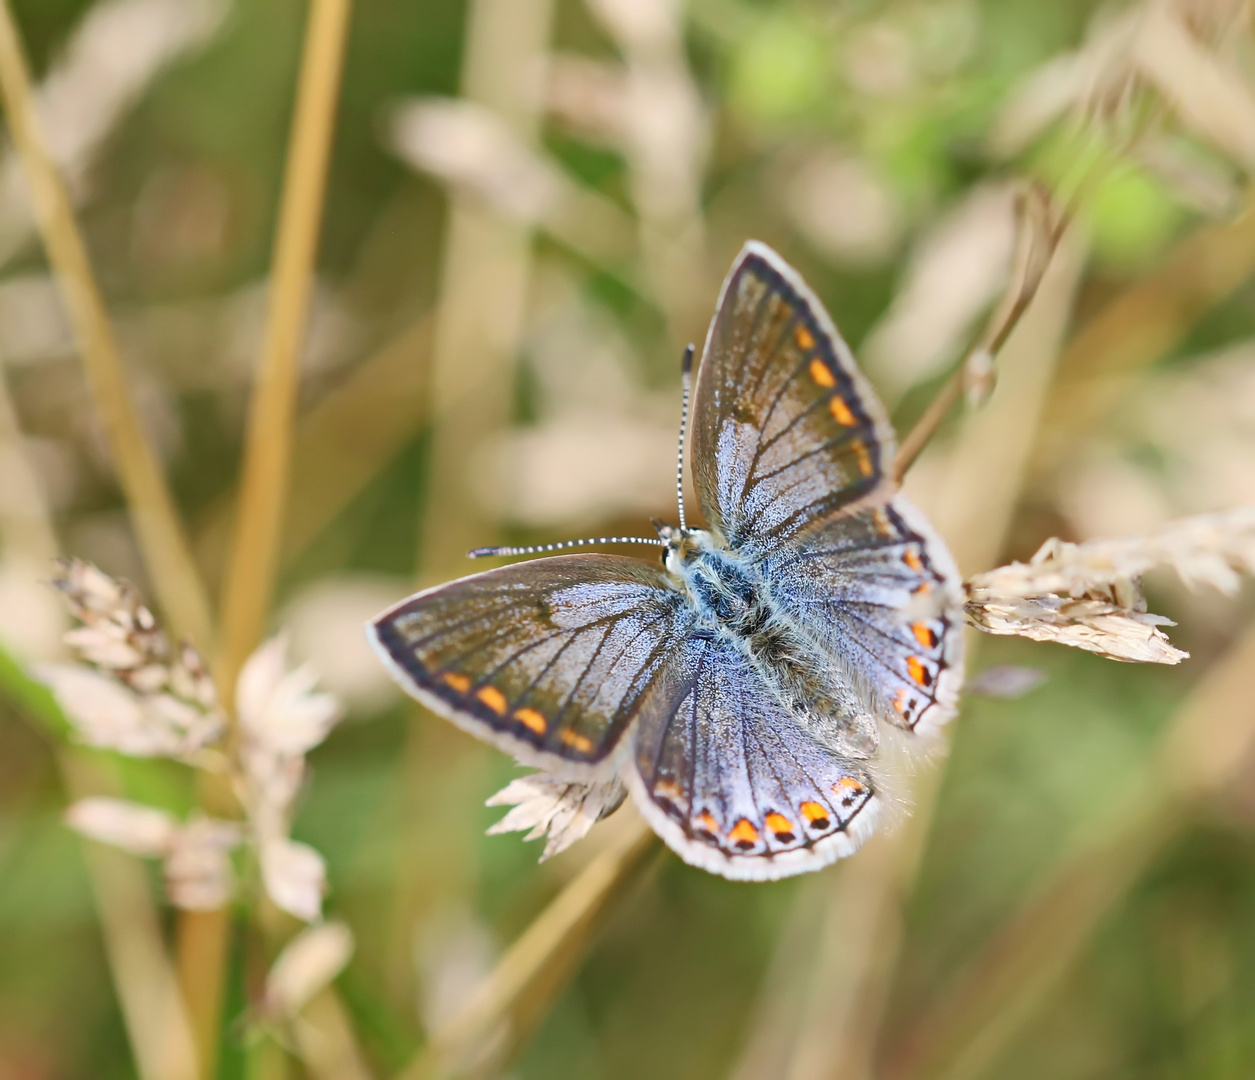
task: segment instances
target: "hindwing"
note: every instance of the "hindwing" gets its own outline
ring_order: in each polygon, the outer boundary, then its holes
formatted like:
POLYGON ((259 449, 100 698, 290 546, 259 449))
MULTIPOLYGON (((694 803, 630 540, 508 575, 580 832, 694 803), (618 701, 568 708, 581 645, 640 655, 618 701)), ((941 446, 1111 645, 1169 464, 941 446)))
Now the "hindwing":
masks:
POLYGON ((835 666, 858 684, 884 720, 920 732, 934 730, 954 714, 962 678, 963 626, 961 580, 946 548, 920 512, 901 494, 887 504, 823 523, 764 560, 764 572, 775 603, 811 638, 820 642, 835 666))
POLYGON ((688 863, 735 880, 769 880, 813 870, 853 852, 874 827, 881 787, 868 762, 848 760, 820 745, 768 689, 742 652, 727 638, 694 635, 684 642, 666 676, 672 688, 643 711, 632 735, 632 756, 625 769, 627 786, 643 815, 669 846, 688 863))

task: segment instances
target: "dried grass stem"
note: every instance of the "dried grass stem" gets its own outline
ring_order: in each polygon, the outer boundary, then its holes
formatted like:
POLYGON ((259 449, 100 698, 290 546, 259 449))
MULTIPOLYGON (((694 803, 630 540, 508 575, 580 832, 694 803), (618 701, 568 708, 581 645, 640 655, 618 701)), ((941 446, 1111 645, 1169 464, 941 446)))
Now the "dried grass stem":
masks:
POLYGON ((237 671, 261 639, 273 592, 291 461, 300 352, 306 330, 318 238, 350 10, 350 0, 312 0, 305 42, 270 283, 270 308, 247 430, 242 482, 233 544, 224 593, 221 659, 217 669, 224 700, 230 700, 237 671))
POLYGON ((138 539, 160 601, 177 633, 203 645, 211 635, 210 607, 171 494, 128 391, 120 351, 71 204, 36 117, 29 72, 20 37, 7 0, 0 0, 0 89, 12 139, 24 167, 42 238, 65 302, 138 539))

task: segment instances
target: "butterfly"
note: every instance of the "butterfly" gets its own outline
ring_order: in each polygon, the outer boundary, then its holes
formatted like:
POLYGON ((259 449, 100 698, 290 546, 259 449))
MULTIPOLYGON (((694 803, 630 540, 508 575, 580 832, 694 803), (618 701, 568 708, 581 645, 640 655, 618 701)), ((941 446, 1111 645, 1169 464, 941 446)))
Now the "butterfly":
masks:
MULTIPOLYGON (((619 776, 647 822, 684 861, 734 880, 766 880, 815 870, 855 851, 895 796, 887 743, 921 746, 955 712, 962 679, 961 582, 945 544, 892 480, 896 438, 885 412, 824 308, 796 271, 763 243, 749 242, 738 256, 723 285, 698 368, 692 416, 692 473, 706 528, 687 525, 680 491, 680 525, 657 524, 656 538, 610 538, 662 546, 662 566, 614 554, 567 554, 507 565, 426 590, 392 607, 368 626, 368 635, 391 673, 413 697, 473 735, 560 779, 589 783, 619 776)), ((687 440, 690 348, 686 360, 680 470, 687 440)), ((521 554, 567 546, 482 549, 474 554, 521 554)))

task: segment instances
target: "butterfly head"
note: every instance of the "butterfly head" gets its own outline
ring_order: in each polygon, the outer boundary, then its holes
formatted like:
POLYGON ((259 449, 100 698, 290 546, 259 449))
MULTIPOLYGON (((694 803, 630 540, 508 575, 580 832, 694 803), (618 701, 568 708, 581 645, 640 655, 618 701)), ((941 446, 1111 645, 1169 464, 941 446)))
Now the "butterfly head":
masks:
POLYGON ((664 548, 663 561, 667 569, 673 573, 682 575, 684 565, 691 561, 710 546, 710 534, 705 530, 680 526, 675 526, 655 520, 654 524, 664 548))

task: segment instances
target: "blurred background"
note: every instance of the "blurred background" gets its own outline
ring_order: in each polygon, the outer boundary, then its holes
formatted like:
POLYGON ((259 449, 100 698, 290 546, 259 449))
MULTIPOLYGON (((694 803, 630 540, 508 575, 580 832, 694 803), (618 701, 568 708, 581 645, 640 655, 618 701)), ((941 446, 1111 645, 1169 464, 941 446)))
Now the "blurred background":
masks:
MULTIPOLYGON (((1073 218, 1033 304, 998 360, 999 383, 984 407, 952 417, 907 479, 969 574, 1033 553, 1044 539, 1138 535, 1179 516, 1255 503, 1255 221, 1244 215, 1255 154, 1255 51, 1243 2, 1050 0, 358 0, 353 4, 300 389, 295 455, 273 620, 348 707, 348 718, 316 752, 293 832, 328 861, 328 913, 352 927, 358 945, 335 988, 368 1075, 397 1076, 510 943, 613 834, 614 821, 548 864, 517 836, 483 836, 500 812, 483 801, 519 773, 515 764, 403 701, 363 642, 361 622, 417 587, 469 572, 465 550, 484 544, 651 531, 650 517, 671 518, 681 348, 704 333, 724 271, 748 237, 773 244, 816 288, 905 433, 973 342, 1012 277, 1019 190, 1037 180, 1073 218)), ((521 1078, 955 1076, 1222 1078, 1255 1076, 1255 771, 1213 800, 1182 800, 1179 829, 1136 828, 1137 800, 1155 784, 1162 734, 1251 620, 1253 597, 1190 592, 1170 578, 1151 581, 1151 608, 1179 621, 1169 634, 1192 658, 1175 669, 1119 664, 1057 646, 984 638, 973 651, 972 672, 1007 663, 1042 669, 1045 683, 1019 699, 968 698, 936 794, 921 795, 918 841, 895 877, 868 851, 807 880, 734 885, 657 852, 619 891, 604 928, 500 1070, 521 1078), (1090 920, 1064 969, 1017 969, 1015 1002, 980 1004, 974 1036, 938 1065, 936 1010, 1002 923, 1115 821, 1141 844, 1135 866, 1087 893, 1088 915, 1065 907, 1008 933, 1055 935, 1090 920), (904 916, 878 937, 860 929, 901 902, 904 916)), ((70 187, 145 427, 160 455, 212 595, 223 579, 307 7, 299 0, 14 0, 49 145, 70 187)), ((56 657, 66 620, 43 580, 58 548, 151 589, 12 148, 0 153, 0 644, 22 662, 56 657)), ((9 694, 0 706, 0 1080, 137 1076, 80 841, 62 822, 67 795, 57 742, 9 694)), ((259 931, 244 905, 235 913, 216 1066, 219 1077, 304 1075, 308 1063, 287 1050, 256 1065, 259 931)), ((119 791, 183 815, 200 797, 191 771, 170 761, 116 759, 119 791)), ((149 882, 166 940, 180 934, 154 868, 149 882)), ((1230 701, 1236 715, 1251 715, 1250 688, 1230 701)))

